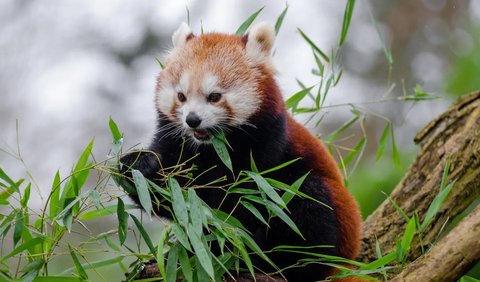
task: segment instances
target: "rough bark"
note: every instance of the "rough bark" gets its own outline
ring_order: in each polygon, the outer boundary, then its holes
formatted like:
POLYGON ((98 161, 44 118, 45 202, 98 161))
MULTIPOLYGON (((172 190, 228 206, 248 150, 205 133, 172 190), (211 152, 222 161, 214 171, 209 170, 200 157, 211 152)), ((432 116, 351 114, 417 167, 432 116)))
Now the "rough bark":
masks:
MULTIPOLYGON (((422 221, 429 206, 433 199, 438 193, 446 160, 449 159, 451 164, 449 173, 448 182, 455 180, 457 181, 449 196, 443 204, 437 216, 425 232, 423 243, 427 249, 437 239, 444 224, 465 210, 480 194, 480 92, 460 97, 447 111, 431 122, 416 135, 415 142, 421 146, 420 151, 407 173, 391 194, 391 198, 411 217, 416 211, 422 221)), ((395 242, 405 229, 406 222, 390 202, 387 198, 364 222, 362 245, 362 251, 359 259, 366 262, 376 259, 375 248, 375 242, 378 241, 384 252, 392 251, 395 247, 395 242)), ((421 247, 419 241, 414 241, 411 247, 412 252, 409 260, 413 260, 421 255, 421 247)))
MULTIPOLYGON (((423 235, 423 244, 426 251, 433 245, 426 255, 422 255, 420 242, 413 240, 411 247, 410 263, 391 281, 454 281, 463 275, 472 265, 480 260, 480 208, 479 206, 444 238, 437 242, 445 225, 464 210, 480 196, 480 92, 460 97, 447 111, 431 122, 416 135, 415 141, 420 147, 420 151, 404 177, 391 194, 391 198, 409 217, 417 212, 422 223, 426 212, 433 199, 438 194, 446 160, 450 161, 447 183, 456 180, 456 184, 441 207, 437 215, 423 235)), ((405 230, 406 221, 396 210, 388 198, 366 220, 363 227, 362 250, 358 260, 369 262, 376 259, 375 242, 378 241, 384 254, 394 250, 396 242, 405 230)), ((257 282, 285 282, 280 278, 274 278, 259 274, 255 277, 257 282)), ((248 275, 240 277, 237 281, 247 282, 254 281, 248 275)))
POLYGON ((408 265, 401 273, 391 280, 396 282, 405 281, 455 281, 473 266, 480 256, 480 206, 477 206, 474 211, 461 221, 459 225, 452 230, 448 235, 439 242, 435 244, 427 254, 408 265))

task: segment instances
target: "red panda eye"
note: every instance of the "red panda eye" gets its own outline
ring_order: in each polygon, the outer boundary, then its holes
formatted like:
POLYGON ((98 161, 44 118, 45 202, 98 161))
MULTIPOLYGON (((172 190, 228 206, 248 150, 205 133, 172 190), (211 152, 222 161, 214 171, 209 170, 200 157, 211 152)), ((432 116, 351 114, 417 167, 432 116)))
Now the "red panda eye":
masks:
POLYGON ((185 102, 187 99, 185 95, 181 92, 178 92, 177 95, 179 101, 181 102, 185 102))
POLYGON ((213 103, 217 102, 221 99, 222 95, 221 93, 212 93, 208 95, 207 100, 208 102, 213 103))

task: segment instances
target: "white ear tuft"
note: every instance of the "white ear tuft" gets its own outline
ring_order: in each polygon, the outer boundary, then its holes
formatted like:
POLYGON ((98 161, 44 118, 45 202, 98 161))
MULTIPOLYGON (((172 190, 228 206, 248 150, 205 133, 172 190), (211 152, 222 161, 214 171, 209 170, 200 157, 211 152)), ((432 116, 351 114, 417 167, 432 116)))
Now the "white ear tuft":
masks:
POLYGON ((183 46, 193 35, 191 30, 189 26, 184 22, 182 22, 178 29, 174 32, 172 36, 172 40, 174 48, 178 48, 183 46))
POLYGON ((271 51, 275 40, 275 33, 273 27, 269 24, 265 22, 261 22, 253 27, 249 32, 246 47, 247 56, 248 56, 254 59, 262 59, 270 56, 271 51))

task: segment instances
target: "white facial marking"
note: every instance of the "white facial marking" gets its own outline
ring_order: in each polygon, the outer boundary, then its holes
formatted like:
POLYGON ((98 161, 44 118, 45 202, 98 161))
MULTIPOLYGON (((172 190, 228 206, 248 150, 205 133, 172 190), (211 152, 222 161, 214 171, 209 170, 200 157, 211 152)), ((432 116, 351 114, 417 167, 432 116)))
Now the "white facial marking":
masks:
POLYGON ((174 86, 169 82, 167 83, 166 83, 158 90, 156 99, 157 107, 162 113, 169 115, 173 104, 176 98, 176 92, 177 92, 174 86))
POLYGON ((180 92, 182 92, 186 96, 189 90, 190 80, 190 75, 187 73, 183 73, 180 78, 178 87, 177 91, 180 92))
POLYGON ((208 73, 207 73, 203 79, 202 84, 202 90, 204 95, 207 95, 211 93, 218 92, 220 91, 220 89, 217 84, 218 82, 218 77, 212 74, 208 73))

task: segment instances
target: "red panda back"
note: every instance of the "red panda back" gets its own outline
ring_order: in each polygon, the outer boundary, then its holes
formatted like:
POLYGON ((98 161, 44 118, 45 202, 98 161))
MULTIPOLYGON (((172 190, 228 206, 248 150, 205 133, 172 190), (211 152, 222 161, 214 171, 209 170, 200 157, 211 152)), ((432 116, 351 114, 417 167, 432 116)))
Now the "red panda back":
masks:
POLYGON ((325 183, 331 198, 333 208, 337 217, 339 228, 339 236, 337 246, 341 256, 353 260, 359 253, 360 249, 361 227, 361 217, 358 205, 354 198, 344 186, 342 177, 336 163, 320 140, 311 134, 305 127, 301 125, 289 115, 287 122, 288 139, 294 150, 299 156, 308 161, 312 170, 317 172, 325 183))

